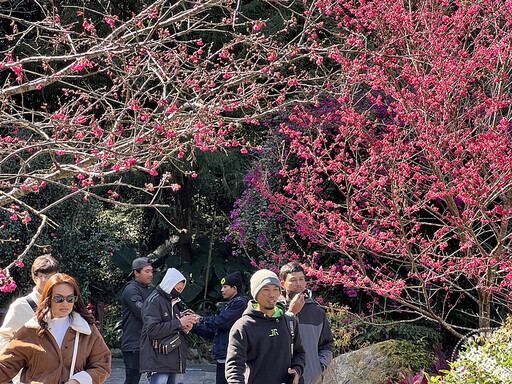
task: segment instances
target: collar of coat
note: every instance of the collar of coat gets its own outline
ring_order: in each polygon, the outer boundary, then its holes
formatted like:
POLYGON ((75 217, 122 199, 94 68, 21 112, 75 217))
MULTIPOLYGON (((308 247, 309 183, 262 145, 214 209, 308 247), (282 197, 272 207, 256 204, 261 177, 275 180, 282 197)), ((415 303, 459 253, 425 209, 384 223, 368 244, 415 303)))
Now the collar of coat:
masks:
POLYGON ((181 302, 181 298, 177 297, 178 298, 172 298, 170 294, 166 292, 158 285, 156 288, 156 291, 162 296, 168 300, 171 301, 172 305, 173 306, 178 303, 181 302))
MULTIPOLYGON (((90 335, 92 331, 89 324, 79 313, 73 311, 70 315, 71 321, 70 327, 77 332, 87 335, 90 335)), ((30 328, 39 328, 39 324, 36 317, 34 315, 25 325, 25 327, 30 328)))

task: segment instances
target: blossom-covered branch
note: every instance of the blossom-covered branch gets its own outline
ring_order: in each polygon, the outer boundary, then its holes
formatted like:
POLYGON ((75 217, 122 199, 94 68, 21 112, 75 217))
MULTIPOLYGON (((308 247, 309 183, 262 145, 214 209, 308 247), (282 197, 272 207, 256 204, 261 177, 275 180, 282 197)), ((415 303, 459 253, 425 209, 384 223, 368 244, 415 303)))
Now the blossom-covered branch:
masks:
POLYGON ((300 258, 310 265, 309 273, 320 283, 343 286, 347 292, 358 290, 375 293, 394 302, 395 309, 415 313, 439 323, 456 336, 461 336, 455 316, 472 317, 476 327, 487 327, 493 321, 500 321, 509 308, 512 297, 511 219, 512 211, 512 169, 511 90, 512 50, 510 42, 512 20, 511 3, 479 1, 446 3, 441 1, 407 2, 380 0, 369 2, 316 2, 314 11, 325 16, 325 22, 317 33, 340 39, 338 45, 319 45, 316 51, 321 58, 328 48, 329 57, 322 62, 343 67, 337 85, 345 83, 343 96, 323 92, 324 98, 310 108, 298 105, 267 125, 274 135, 262 152, 248 180, 250 191, 239 203, 233 215, 235 239, 242 247, 256 246, 264 250, 271 262, 280 263, 287 258, 300 258), (266 208, 255 220, 252 205, 266 208))
MULTIPOLYGON (((78 194, 118 204, 141 206, 144 202, 124 200, 122 190, 137 188, 150 195, 148 206, 157 206, 158 196, 165 189, 178 190, 180 186, 169 174, 160 171, 163 164, 188 162, 194 150, 213 151, 236 147, 245 152, 256 147, 245 136, 244 130, 258 125, 261 118, 278 111, 295 100, 312 101, 329 80, 310 64, 308 42, 298 46, 307 18, 303 3, 271 4, 276 16, 271 31, 267 26, 268 20, 226 0, 184 1, 155 0, 147 2, 138 12, 121 16, 112 14, 108 4, 89 5, 54 2, 45 7, 7 9, 7 4, 0 4, 0 18, 3 27, 0 100, 0 205, 6 215, 5 225, 16 218, 23 217, 27 232, 37 237, 44 225, 37 213, 45 212, 78 194), (124 172, 145 171, 158 181, 142 186, 121 182, 108 189, 124 172), (23 199, 26 205, 32 195, 47 196, 28 210, 15 202, 23 199), (52 197, 50 188, 58 189, 59 193, 52 197)), ((35 240, 29 243, 23 254, 36 244, 35 240)))

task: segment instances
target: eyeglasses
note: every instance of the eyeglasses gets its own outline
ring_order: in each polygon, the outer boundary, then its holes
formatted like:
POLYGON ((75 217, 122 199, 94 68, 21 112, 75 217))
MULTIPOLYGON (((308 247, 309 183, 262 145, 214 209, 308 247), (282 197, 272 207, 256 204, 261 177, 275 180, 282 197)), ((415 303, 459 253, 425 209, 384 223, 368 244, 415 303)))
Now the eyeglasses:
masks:
POLYGON ((40 279, 42 281, 46 281, 53 275, 38 274, 36 277, 40 279))
POLYGON ((52 299, 54 302, 59 304, 64 302, 65 301, 68 303, 73 303, 77 301, 77 296, 70 296, 66 297, 60 296, 53 296, 52 299))

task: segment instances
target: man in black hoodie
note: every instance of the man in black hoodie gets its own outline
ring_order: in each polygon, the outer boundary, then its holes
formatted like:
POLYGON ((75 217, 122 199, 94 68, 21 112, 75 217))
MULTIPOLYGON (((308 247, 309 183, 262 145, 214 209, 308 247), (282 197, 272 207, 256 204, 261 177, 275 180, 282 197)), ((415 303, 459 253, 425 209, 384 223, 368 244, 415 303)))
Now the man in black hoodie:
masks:
POLYGON ((226 363, 226 379, 229 384, 275 384, 290 383, 297 384, 305 368, 305 354, 299 334, 295 318, 286 316, 284 306, 278 302, 281 291, 280 282, 276 274, 271 271, 263 269, 256 272, 252 277, 250 282, 252 295, 254 299, 250 301, 247 308, 240 319, 235 322, 230 332, 226 363))

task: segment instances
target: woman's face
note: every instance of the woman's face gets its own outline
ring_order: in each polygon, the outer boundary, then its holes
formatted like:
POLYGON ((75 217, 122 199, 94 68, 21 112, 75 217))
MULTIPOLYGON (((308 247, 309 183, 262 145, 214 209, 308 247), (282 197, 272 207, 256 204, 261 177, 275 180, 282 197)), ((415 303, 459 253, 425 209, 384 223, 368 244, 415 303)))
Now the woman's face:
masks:
POLYGON ((182 292, 185 286, 185 283, 184 282, 180 282, 178 283, 174 286, 174 290, 175 289, 180 293, 182 292))
POLYGON ((70 284, 64 283, 59 283, 54 286, 52 290, 51 301, 51 307, 50 307, 52 318, 61 318, 67 316, 72 312, 74 304, 76 300, 76 296, 73 288, 70 284))

